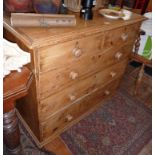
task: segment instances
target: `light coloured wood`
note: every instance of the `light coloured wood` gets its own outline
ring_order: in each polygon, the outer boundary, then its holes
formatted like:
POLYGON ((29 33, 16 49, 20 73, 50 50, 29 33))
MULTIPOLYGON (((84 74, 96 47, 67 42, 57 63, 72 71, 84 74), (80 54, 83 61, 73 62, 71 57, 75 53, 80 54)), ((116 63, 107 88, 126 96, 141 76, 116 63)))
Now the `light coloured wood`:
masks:
POLYGON ((106 31, 105 34, 105 42, 103 47, 104 49, 106 48, 115 47, 128 43, 130 41, 135 41, 136 37, 137 36, 140 24, 138 22, 137 24, 133 24, 128 26, 120 27, 122 28, 115 29, 112 31, 106 31))
POLYGON ((75 62, 78 61, 84 57, 86 58, 88 54, 90 55, 92 54, 101 52, 99 48, 100 48, 100 44, 103 42, 104 34, 105 33, 100 33, 102 34, 97 34, 93 36, 87 37, 82 38, 67 42, 53 46, 48 46, 45 48, 40 48, 40 72, 45 72, 51 70, 58 69, 56 68, 62 67, 67 64, 70 65, 70 64, 75 62), (75 56, 75 52, 79 49, 81 50, 81 54, 79 56, 75 56), (66 61, 61 61, 63 60, 68 60, 66 61), (48 58, 47 56, 48 54, 48 58), (91 43, 93 44, 90 44, 91 43))
POLYGON ((28 28, 30 29, 24 28, 19 28, 15 29, 11 27, 10 20, 7 16, 4 15, 4 23, 3 21, 4 26, 7 30, 13 34, 27 46, 32 49, 36 47, 42 47, 50 45, 50 46, 56 44, 82 37, 86 36, 91 36, 97 33, 105 32, 105 31, 113 29, 140 22, 146 19, 145 17, 135 14, 133 14, 131 20, 128 20, 124 21, 120 19, 121 20, 110 20, 103 17, 97 12, 96 12, 92 21, 87 21, 87 22, 83 20, 79 17, 79 14, 76 14, 77 26, 72 28, 47 28, 49 29, 43 28, 28 28), (105 24, 108 22, 110 24, 105 24))
POLYGON ((72 155, 72 154, 67 146, 63 141, 61 138, 62 137, 57 137, 57 138, 53 140, 53 141, 49 143, 44 146, 45 149, 54 153, 57 155, 72 155))
POLYGON ((102 101, 108 96, 111 94, 113 94, 113 91, 117 88, 118 84, 118 80, 109 83, 105 86, 101 88, 96 89, 89 94, 84 97, 79 101, 73 104, 68 107, 65 107, 65 109, 56 114, 51 118, 50 118, 45 122, 41 123, 41 129, 42 137, 43 139, 47 139, 50 134, 53 137, 57 135, 57 132, 63 131, 69 125, 74 124, 74 120, 75 122, 77 118, 82 116, 82 115, 90 109, 93 109, 95 105, 102 101), (73 118, 68 120, 68 116, 69 115, 73 118), (106 92, 109 91, 109 93, 106 92))
MULTIPOLYGON (((98 108, 103 104, 104 104, 104 102, 108 99, 113 95, 114 95, 117 89, 116 87, 116 90, 111 92, 108 96, 105 96, 107 97, 103 99, 105 100, 101 100, 103 101, 96 103, 98 104, 94 104, 94 107, 89 109, 87 109, 87 110, 84 114, 80 116, 75 120, 73 121, 65 127, 64 126, 63 131, 59 130, 61 131, 56 131, 58 132, 54 135, 50 136, 42 142, 42 145, 45 145, 49 143, 56 137, 57 137, 63 132, 72 126, 77 123, 82 119, 89 115, 90 114, 98 108)), ((120 81, 120 80, 121 79, 117 80, 120 81)), ((95 103, 97 102, 96 100, 95 103)))
POLYGON ((125 44, 130 42, 134 42, 137 34, 138 32, 139 25, 135 24, 133 25, 127 26, 116 29, 112 31, 107 31, 104 36, 104 33, 98 34, 90 37, 86 37, 81 39, 75 40, 61 44, 40 49, 40 71, 43 72, 56 69, 59 67, 63 67, 65 65, 70 65, 70 64, 78 61, 85 58, 86 59, 91 55, 100 53, 104 51, 113 48, 111 47, 117 48, 124 45, 125 44), (76 57, 74 53, 73 53, 75 49, 79 49, 82 51, 81 52, 80 56, 76 57), (66 59, 67 61, 62 61, 62 60, 66 59), (124 38, 125 40, 122 39, 124 38))
POLYGON ((76 61, 75 62, 58 69, 43 73, 40 74, 40 95, 41 99, 43 99, 54 93, 59 91, 71 85, 76 83, 81 80, 92 75, 98 71, 105 69, 110 66, 114 64, 119 62, 128 57, 132 49, 132 44, 129 44, 129 45, 121 47, 119 47, 111 48, 110 50, 99 53, 95 53, 92 55, 88 55, 84 58, 82 60, 82 58, 76 61), (74 79, 70 78, 70 73, 73 72, 76 74, 76 78, 74 79), (122 57, 120 59, 116 58, 117 52, 122 53, 122 57), (48 85, 45 84, 48 83, 48 85))
POLYGON ((130 20, 124 21, 120 19, 118 20, 110 20, 105 18, 97 13, 94 12, 94 18, 90 21, 85 21, 79 17, 79 14, 75 14, 77 22, 76 27, 64 28, 15 28, 11 27, 9 17, 4 16, 4 28, 6 37, 18 43, 20 47, 31 53, 31 64, 27 66, 33 71, 34 77, 28 96, 22 100, 20 106, 17 103, 17 108, 37 139, 41 147, 49 143, 63 132, 91 112, 103 102, 108 96, 110 97, 116 89, 122 76, 127 63, 127 61, 132 50, 132 46, 135 40, 135 37, 139 28, 140 24, 145 18, 139 15, 134 14, 130 20))
POLYGON ((140 68, 140 70, 138 74, 138 75, 135 86, 134 94, 137 95, 138 88, 140 87, 140 83, 141 83, 144 72, 145 63, 144 65, 144 62, 140 68))
MULTIPOLYGON (((57 154, 57 153, 61 153, 60 155, 62 155, 62 153, 66 153, 66 155, 70 155, 69 153, 70 153, 70 151, 66 145, 60 137, 58 137, 50 142, 50 143, 47 144, 41 143, 38 141, 37 137, 34 134, 21 115, 20 115, 20 113, 19 113, 18 109, 16 109, 16 114, 17 114, 17 116, 21 123, 22 123, 22 124, 27 131, 27 130, 30 135, 33 139, 38 148, 41 148, 43 147, 49 151, 55 152, 57 154)), ((63 154, 63 155, 65 155, 65 154, 63 154)))
POLYGON ((41 100, 39 110, 39 117, 41 122, 52 116, 56 113, 60 111, 65 107, 73 103, 71 102, 75 102, 78 100, 82 97, 89 94, 95 90, 96 89, 98 89, 102 87, 107 83, 108 83, 113 80, 116 79, 122 75, 126 66, 127 59, 126 59, 121 62, 117 64, 114 66, 108 67, 108 68, 89 77, 85 79, 81 80, 77 82, 73 85, 49 97, 44 99, 45 100, 41 100), (59 97, 60 95, 61 97, 61 98, 59 97), (50 111, 48 110, 51 109, 50 111))
POLYGON ((38 139, 35 135, 33 131, 31 130, 29 126, 23 118, 18 110, 19 109, 16 109, 16 113, 18 118, 24 127, 28 132, 30 136, 31 136, 35 143, 38 147, 38 148, 42 148, 42 144, 40 143, 38 139))
POLYGON ((17 100, 16 104, 16 108, 20 111, 21 115, 25 117, 24 118, 26 122, 31 128, 31 129, 36 137, 37 137, 39 141, 40 139, 40 135, 39 122, 38 118, 39 119, 37 110, 36 93, 36 84, 34 78, 33 80, 30 87, 28 91, 28 93, 27 97, 22 98, 21 100, 17 100), (19 105, 23 104, 22 105, 22 106, 19 105), (31 123, 34 122, 36 123, 31 123))

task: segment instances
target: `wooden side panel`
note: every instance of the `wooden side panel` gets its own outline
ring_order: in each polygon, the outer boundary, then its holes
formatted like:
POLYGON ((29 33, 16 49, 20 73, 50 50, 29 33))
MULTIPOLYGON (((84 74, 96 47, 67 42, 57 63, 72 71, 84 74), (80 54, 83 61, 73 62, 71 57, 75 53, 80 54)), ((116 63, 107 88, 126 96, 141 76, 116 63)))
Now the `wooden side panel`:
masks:
POLYGON ((37 138, 40 139, 39 121, 38 118, 38 113, 37 109, 38 105, 36 98, 37 100, 36 93, 36 86, 34 78, 28 92, 28 95, 17 101, 16 106, 16 107, 18 110, 20 114, 24 119, 31 129, 37 138))

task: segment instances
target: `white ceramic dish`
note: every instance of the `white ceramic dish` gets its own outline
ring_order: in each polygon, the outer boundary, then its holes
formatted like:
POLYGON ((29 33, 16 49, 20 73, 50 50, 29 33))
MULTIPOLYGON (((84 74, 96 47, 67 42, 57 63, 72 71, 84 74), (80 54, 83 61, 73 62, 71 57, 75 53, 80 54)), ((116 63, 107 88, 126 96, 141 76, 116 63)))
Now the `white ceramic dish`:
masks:
POLYGON ((121 11, 117 11, 109 9, 102 9, 98 11, 100 12, 99 13, 105 17, 111 19, 117 19, 122 18, 123 15, 121 11))

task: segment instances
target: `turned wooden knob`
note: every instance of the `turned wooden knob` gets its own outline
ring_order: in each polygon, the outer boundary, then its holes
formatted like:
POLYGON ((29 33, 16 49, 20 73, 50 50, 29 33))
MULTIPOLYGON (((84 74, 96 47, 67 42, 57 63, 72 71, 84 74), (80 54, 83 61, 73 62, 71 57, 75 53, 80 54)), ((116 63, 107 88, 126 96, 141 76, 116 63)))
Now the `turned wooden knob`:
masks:
POLYGON ((121 52, 117 52, 115 55, 115 58, 118 60, 120 60, 123 55, 121 52))
POLYGON ((116 72, 112 71, 111 73, 110 71, 110 74, 112 78, 116 76, 116 72))
POLYGON ((78 73, 74 72, 70 72, 70 73, 69 77, 73 80, 77 78, 78 77, 78 73))
POLYGON ((73 116, 69 114, 65 117, 67 121, 69 121, 73 120, 73 116))
POLYGON ((106 89, 104 93, 106 94, 104 95, 109 95, 111 93, 107 90, 106 89))
POLYGON ((72 94, 70 94, 69 97, 70 100, 73 101, 76 99, 76 96, 72 94))
POLYGON ((76 57, 80 57, 82 54, 82 50, 79 48, 77 47, 72 50, 74 51, 72 51, 74 56, 76 57))
POLYGON ((121 35, 122 40, 125 41, 127 40, 128 36, 128 34, 124 33, 121 35))

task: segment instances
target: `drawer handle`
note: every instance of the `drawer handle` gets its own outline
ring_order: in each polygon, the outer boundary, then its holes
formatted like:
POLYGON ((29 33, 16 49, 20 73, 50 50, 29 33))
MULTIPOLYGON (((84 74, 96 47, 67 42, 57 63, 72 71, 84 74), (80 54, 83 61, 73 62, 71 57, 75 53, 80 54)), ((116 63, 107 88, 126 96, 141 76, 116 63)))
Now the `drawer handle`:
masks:
POLYGON ((75 96, 71 94, 70 93, 69 98, 72 102, 73 101, 76 99, 76 96, 75 96))
POLYGON ((124 33, 121 35, 122 40, 125 41, 127 40, 128 36, 128 34, 124 33))
POLYGON ((110 72, 110 74, 112 78, 116 76, 116 72, 112 72, 114 71, 110 72))
POLYGON ((70 72, 70 73, 69 77, 73 80, 77 78, 78 77, 78 73, 74 72, 70 72))
POLYGON ((115 55, 115 58, 118 60, 120 60, 123 55, 121 52, 117 52, 115 55))
POLYGON ((73 120, 73 116, 69 114, 65 117, 68 122, 72 120, 73 120))
POLYGON ((109 95, 111 93, 107 90, 103 93, 105 93, 105 95, 109 95))
POLYGON ((80 57, 82 54, 82 50, 79 48, 74 48, 73 51, 72 51, 74 56, 76 57, 80 57))

